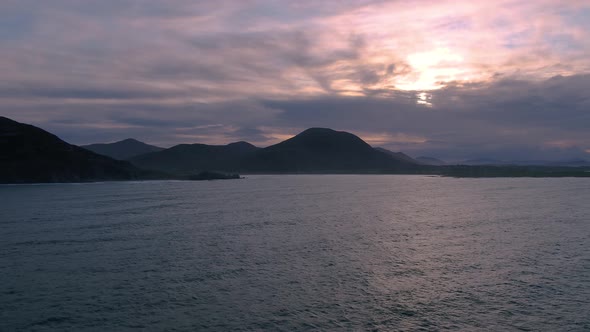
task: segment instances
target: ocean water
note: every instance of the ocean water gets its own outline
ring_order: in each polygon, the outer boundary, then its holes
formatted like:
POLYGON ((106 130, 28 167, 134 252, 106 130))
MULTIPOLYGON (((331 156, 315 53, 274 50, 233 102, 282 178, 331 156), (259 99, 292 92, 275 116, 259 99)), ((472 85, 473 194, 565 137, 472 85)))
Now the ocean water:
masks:
POLYGON ((590 331, 590 179, 559 178, 547 179, 460 179, 420 176, 353 175, 301 175, 297 176, 250 176, 242 180, 199 182, 170 181, 0 186, 0 331, 241 331, 374 330, 378 331, 451 330, 484 331, 590 331))

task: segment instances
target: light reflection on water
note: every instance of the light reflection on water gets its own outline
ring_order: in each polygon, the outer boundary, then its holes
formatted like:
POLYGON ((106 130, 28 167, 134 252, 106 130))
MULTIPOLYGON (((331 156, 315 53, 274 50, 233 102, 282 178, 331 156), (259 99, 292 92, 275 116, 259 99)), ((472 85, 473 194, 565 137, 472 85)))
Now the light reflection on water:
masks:
POLYGON ((0 186, 2 210, 0 241, 0 282, 2 286, 0 330, 28 330, 51 331, 94 329, 119 330, 139 328, 193 330, 368 330, 460 329, 465 330, 590 330, 590 224, 590 181, 586 179, 459 179, 417 176, 333 175, 301 176, 249 176, 244 180, 201 182, 164 181, 67 185, 0 186))

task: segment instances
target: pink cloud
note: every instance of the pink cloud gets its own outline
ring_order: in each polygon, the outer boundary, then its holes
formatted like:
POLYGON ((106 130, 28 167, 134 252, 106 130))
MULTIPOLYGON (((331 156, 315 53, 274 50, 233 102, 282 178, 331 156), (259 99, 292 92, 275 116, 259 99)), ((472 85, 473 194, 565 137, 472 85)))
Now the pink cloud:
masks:
MULTIPOLYGON (((387 130, 387 121, 405 121, 415 113, 438 122, 459 112, 473 114, 490 105, 512 107, 517 115, 535 106, 540 94, 545 103, 541 110, 575 99, 579 104, 567 104, 576 110, 583 109, 588 86, 584 79, 578 84, 546 79, 558 75, 572 78, 590 72, 590 27, 572 13, 590 9, 589 1, 517 0, 482 1, 464 0, 368 1, 191 1, 187 0, 155 1, 108 0, 83 3, 71 0, 55 0, 50 3, 23 0, 0 3, 0 16, 26 14, 31 17, 29 27, 4 39, 0 33, 0 97, 3 112, 49 121, 95 112, 105 117, 127 112, 154 121, 172 116, 172 109, 199 126, 222 124, 216 128, 197 128, 180 134, 198 137, 209 135, 219 142, 235 138, 234 132, 244 127, 259 130, 256 143, 266 144, 297 133, 301 126, 278 122, 284 110, 261 107, 267 101, 354 99, 386 104, 391 102, 390 113, 403 115, 388 117, 389 113, 380 113, 365 127, 348 126, 372 141, 409 146, 433 144, 431 131, 415 132, 393 127, 387 130), (521 102, 518 96, 534 96, 521 102)), ((489 130, 479 129, 488 141, 500 133, 528 143, 539 140, 503 132, 491 124, 489 130)), ((545 140, 566 139, 587 147, 587 134, 565 135, 560 131, 545 140)), ((108 127, 114 123, 97 115, 91 120, 108 127)), ((465 120, 468 125, 495 121, 492 116, 483 120, 465 120)), ((527 130, 544 134, 545 129, 534 127, 527 130)), ((360 105, 358 113, 369 112, 360 105)))

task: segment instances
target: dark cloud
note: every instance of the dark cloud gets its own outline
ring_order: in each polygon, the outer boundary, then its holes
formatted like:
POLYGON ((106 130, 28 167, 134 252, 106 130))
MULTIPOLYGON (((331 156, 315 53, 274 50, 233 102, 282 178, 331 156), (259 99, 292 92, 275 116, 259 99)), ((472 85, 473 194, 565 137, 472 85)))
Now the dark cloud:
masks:
POLYGON ((111 99, 122 100, 148 98, 154 98, 170 96, 168 92, 152 89, 131 89, 120 87, 115 87, 111 88, 107 87, 91 86, 82 87, 76 86, 61 86, 37 85, 25 83, 18 87, 11 87, 0 90, 0 97, 21 98, 33 98, 64 99, 111 99))
MULTIPOLYGON (((433 92, 431 108, 418 104, 414 96, 398 93, 390 98, 376 97, 333 97, 303 100, 265 101, 267 106, 281 110, 278 121, 283 125, 295 125, 302 128, 313 126, 323 126, 343 128, 361 133, 403 133, 426 138, 426 142, 404 147, 412 149, 413 154, 427 153, 456 158, 471 156, 524 157, 528 155, 538 157, 552 157, 569 155, 584 156, 584 150, 590 146, 590 111, 587 94, 583 87, 590 87, 590 75, 556 77, 540 82, 518 81, 502 81, 465 87, 450 87, 433 92), (563 141, 579 142, 579 145, 557 147, 563 141)), ((404 146, 399 143, 392 143, 393 147, 400 148, 404 146)))
MULTIPOLYGON (((549 36, 554 45, 525 39, 529 32, 509 36, 514 43, 487 57, 487 43, 467 44, 478 70, 498 73, 467 81, 457 80, 453 71, 444 71, 460 62, 449 49, 467 39, 477 17, 450 14, 432 24, 440 34, 429 30, 428 13, 445 1, 425 1, 424 15, 405 22, 389 22, 389 15, 401 20, 392 9, 407 10, 404 2, 390 1, 218 1, 92 0, 88 1, 58 0, 47 2, 28 0, 8 0, 0 2, 0 114, 41 126, 74 143, 88 143, 133 137, 161 145, 189 142, 226 143, 242 139, 264 145, 308 127, 319 126, 352 131, 377 144, 414 154, 448 158, 560 158, 589 155, 583 150, 590 149, 590 75, 581 74, 588 71, 585 32, 566 25, 558 34, 536 29, 535 33, 549 36), (431 72, 442 88, 424 92, 418 84, 412 91, 398 89, 404 83, 416 81, 431 72), (429 47, 434 35, 439 42, 454 41, 445 48, 429 47), (501 61, 488 60, 507 50, 515 53, 501 61), (422 62, 409 60, 415 54, 422 54, 422 62), (435 64, 427 64, 435 57, 442 56, 435 64), (566 72, 567 76, 546 74, 566 72)), ((505 19, 501 25, 528 32, 522 20, 505 19)), ((553 16, 540 19, 542 28, 560 20, 553 16)), ((452 2, 453 11, 463 7, 452 2)))
POLYGON ((82 106, 76 104, 48 107, 37 107, 35 111, 2 109, 3 113, 25 121, 37 122, 74 142, 89 143, 94 140, 110 141, 135 135, 157 144, 170 145, 176 143, 202 141, 208 135, 223 140, 216 143, 222 144, 240 140, 255 142, 272 142, 269 127, 276 132, 286 131, 292 133, 310 127, 328 127, 351 131, 369 137, 373 134, 385 135, 383 146, 415 155, 427 154, 452 159, 487 157, 503 159, 550 159, 586 156, 584 150, 590 146, 588 100, 579 85, 588 83, 588 76, 555 77, 539 83, 520 81, 504 81, 467 87, 450 87, 434 92, 432 99, 433 104, 430 108, 416 103, 417 97, 411 92, 391 94, 387 97, 353 97, 333 96, 279 100, 240 101, 229 103, 169 105, 133 103, 125 105, 84 105, 85 112, 74 112, 82 106), (419 142, 413 141, 416 137, 425 139, 419 142))

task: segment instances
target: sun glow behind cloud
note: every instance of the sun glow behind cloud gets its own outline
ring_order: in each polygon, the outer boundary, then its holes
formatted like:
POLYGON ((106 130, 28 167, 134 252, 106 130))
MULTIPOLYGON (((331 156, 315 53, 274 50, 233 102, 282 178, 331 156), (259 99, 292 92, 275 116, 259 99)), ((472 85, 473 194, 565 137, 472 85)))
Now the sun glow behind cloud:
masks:
POLYGON ((439 89, 451 83, 485 82, 499 75, 518 75, 533 79, 577 73, 590 70, 586 60, 588 31, 567 23, 568 17, 559 13, 578 10, 585 3, 580 1, 559 2, 546 0, 531 2, 508 0, 485 2, 439 0, 363 2, 359 5, 339 5, 285 4, 283 9, 264 1, 243 2, 230 0, 223 8, 202 4, 182 4, 182 10, 158 17, 157 12, 167 6, 156 5, 151 15, 138 15, 136 5, 130 13, 123 8, 111 17, 108 26, 103 20, 88 13, 60 12, 61 20, 50 20, 37 24, 44 30, 36 30, 26 39, 13 41, 0 51, 0 63, 5 81, 29 81, 22 68, 35 68, 34 79, 55 81, 56 73, 63 75, 65 62, 55 66, 57 59, 67 60, 69 74, 63 82, 73 81, 73 75, 95 76, 96 84, 110 85, 112 81, 131 77, 130 85, 142 85, 161 91, 171 90, 177 100, 206 102, 255 97, 288 98, 294 96, 342 95, 359 96, 377 91, 426 91, 439 89), (36 56, 22 55, 33 46, 36 56), (257 10, 274 15, 256 15, 257 10))
MULTIPOLYGON (((531 3, 512 1, 483 2, 443 1, 385 2, 380 5, 370 6, 338 16, 330 22, 339 30, 360 32, 372 47, 365 55, 366 62, 404 62, 408 70, 397 73, 386 83, 393 83, 395 89, 424 91, 438 89, 451 82, 459 83, 488 81, 497 74, 510 75, 516 73, 533 78, 572 74, 571 68, 589 70, 586 61, 575 60, 564 67, 558 59, 568 56, 564 50, 554 47, 558 41, 570 38, 580 46, 582 33, 579 29, 567 28, 566 17, 551 11, 556 2, 546 1, 531 3), (530 18, 530 13, 542 9, 543 15, 530 18), (343 26, 340 20, 353 22, 343 26), (387 60, 386 54, 391 55, 387 60)), ((581 6, 583 2, 573 1, 566 3, 560 11, 573 10, 581 6)), ((392 86, 384 83, 380 88, 392 86)))
POLYGON ((448 82, 453 82, 461 79, 460 75, 468 71, 464 67, 464 57, 453 52, 447 48, 440 47, 429 51, 411 54, 406 57, 408 63, 416 73, 417 79, 411 80, 401 80, 395 87, 404 90, 422 91, 438 89, 444 86, 448 82))
MULTIPOLYGON (((107 0, 75 4, 70 0, 55 0, 50 2, 0 1, 0 108, 3 114, 38 124, 56 123, 55 128, 71 130, 79 124, 91 122, 106 128, 135 130, 153 134, 160 124, 195 122, 176 138, 225 142, 238 138, 264 144, 292 135, 306 127, 320 125, 361 133, 389 133, 383 139, 395 144, 398 134, 429 138, 418 145, 438 148, 465 141, 483 143, 505 137, 546 151, 545 141, 567 140, 575 143, 550 146, 556 150, 588 145, 586 109, 590 45, 590 4, 587 0, 489 1, 430 0, 394 1, 373 0, 351 1, 251 1, 223 0, 223 6, 203 1, 107 0), (507 133, 506 128, 516 123, 543 138, 527 141, 519 127, 507 133), (19 23, 2 27, 2 22, 19 23)), ((168 136, 161 141, 171 142, 176 139, 168 136)), ((176 131, 161 129, 164 134, 176 131)), ((88 131, 76 134, 83 137, 88 131)))
POLYGON ((393 134, 389 133, 360 133, 360 135, 365 141, 374 146, 377 146, 385 144, 407 145, 420 144, 427 143, 428 139, 424 137, 402 133, 397 133, 393 134))

